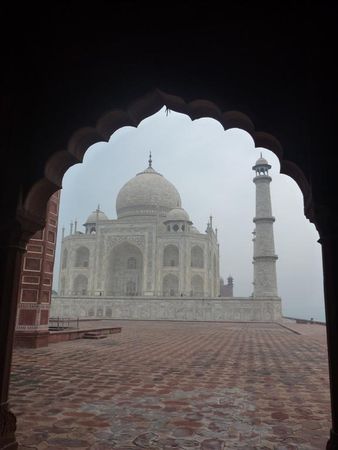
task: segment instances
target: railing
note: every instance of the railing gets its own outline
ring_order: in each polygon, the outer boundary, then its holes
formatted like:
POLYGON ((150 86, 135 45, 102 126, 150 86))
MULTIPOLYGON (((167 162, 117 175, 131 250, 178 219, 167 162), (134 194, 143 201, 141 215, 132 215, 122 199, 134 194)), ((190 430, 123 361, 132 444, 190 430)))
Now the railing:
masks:
POLYGON ((75 326, 70 325, 73 323, 77 324, 76 325, 77 330, 78 328, 79 330, 79 318, 75 319, 67 318, 53 317, 55 318, 49 318, 49 324, 48 329, 51 331, 57 331, 62 330, 66 328, 75 328, 75 326))
POLYGON ((295 323, 311 324, 315 324, 326 325, 326 322, 321 321, 317 321, 312 318, 310 319, 304 319, 291 317, 283 316, 283 318, 287 319, 294 320, 297 322, 295 323))

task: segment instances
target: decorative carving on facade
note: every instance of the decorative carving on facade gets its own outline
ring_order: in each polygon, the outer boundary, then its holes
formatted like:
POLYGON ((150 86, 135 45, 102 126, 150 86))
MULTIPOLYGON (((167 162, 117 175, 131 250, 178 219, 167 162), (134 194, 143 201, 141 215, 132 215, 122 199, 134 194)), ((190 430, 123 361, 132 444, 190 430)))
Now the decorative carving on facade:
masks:
POLYGON ((107 236, 107 245, 108 251, 112 250, 116 246, 125 242, 130 243, 137 246, 142 252, 144 252, 145 246, 145 237, 142 235, 130 235, 124 234, 126 235, 111 236, 107 236))
POLYGON ((64 298, 60 297, 54 297, 52 305, 52 315, 66 317, 109 317, 115 319, 126 319, 141 320, 146 318, 150 320, 162 320, 219 321, 281 321, 281 300, 277 298, 271 299, 262 299, 234 298, 230 300, 222 300, 215 298, 150 297, 102 297, 93 297, 84 299, 73 297, 64 298), (109 315, 105 314, 109 308, 109 315), (103 313, 98 314, 98 310, 103 313))

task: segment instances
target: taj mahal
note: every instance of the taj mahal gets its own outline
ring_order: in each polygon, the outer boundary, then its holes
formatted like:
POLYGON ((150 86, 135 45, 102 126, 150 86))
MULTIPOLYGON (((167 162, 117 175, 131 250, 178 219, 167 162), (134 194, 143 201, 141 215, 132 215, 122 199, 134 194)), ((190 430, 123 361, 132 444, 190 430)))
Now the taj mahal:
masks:
POLYGON ((220 248, 211 216, 204 232, 200 232, 194 225, 187 211, 183 208, 180 195, 174 185, 153 168, 150 154, 147 168, 139 173, 122 186, 116 198, 117 219, 111 220, 99 207, 89 215, 84 224, 84 231, 78 231, 76 222, 67 236, 62 231, 61 258, 59 281, 59 293, 52 298, 51 315, 63 317, 93 317, 142 320, 278 321, 281 317, 281 300, 277 292, 276 262, 277 258, 274 247, 273 222, 270 194, 271 178, 268 171, 271 167, 261 155, 253 167, 255 173, 254 182, 256 186, 256 210, 253 246, 253 294, 249 297, 233 297, 232 278, 228 278, 228 285, 224 285, 219 268, 220 248))

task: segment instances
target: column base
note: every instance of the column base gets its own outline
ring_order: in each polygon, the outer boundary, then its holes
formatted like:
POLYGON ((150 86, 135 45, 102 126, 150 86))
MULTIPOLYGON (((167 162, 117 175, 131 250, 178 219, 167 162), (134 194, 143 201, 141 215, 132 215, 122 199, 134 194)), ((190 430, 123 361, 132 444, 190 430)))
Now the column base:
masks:
POLYGON ((38 332, 34 331, 28 332, 20 331, 16 331, 14 339, 14 347, 33 348, 47 347, 49 338, 49 331, 45 332, 38 332))
POLYGON ((338 450, 338 434, 336 433, 331 429, 330 432, 330 438, 328 442, 327 443, 326 450, 338 450))
POLYGON ((5 450, 14 450, 18 449, 18 444, 15 437, 16 425, 16 418, 14 414, 10 411, 8 407, 8 403, 3 403, 5 404, 0 404, 0 449, 5 450))

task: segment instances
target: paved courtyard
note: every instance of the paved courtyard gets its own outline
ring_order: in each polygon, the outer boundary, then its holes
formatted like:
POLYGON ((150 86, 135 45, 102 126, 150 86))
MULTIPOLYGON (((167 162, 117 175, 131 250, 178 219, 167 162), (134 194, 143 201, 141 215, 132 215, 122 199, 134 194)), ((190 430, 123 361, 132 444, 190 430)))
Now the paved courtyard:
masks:
POLYGON ((276 324, 102 321, 102 325, 122 326, 122 332, 99 340, 79 340, 53 344, 43 349, 16 349, 13 361, 10 398, 12 407, 18 418, 17 434, 21 449, 57 450, 76 449, 160 450, 187 449, 210 450, 233 449, 254 449, 299 450, 324 449, 330 426, 329 398, 325 331, 325 327, 318 325, 300 326, 297 335, 297 324, 290 326, 294 331, 276 324))

